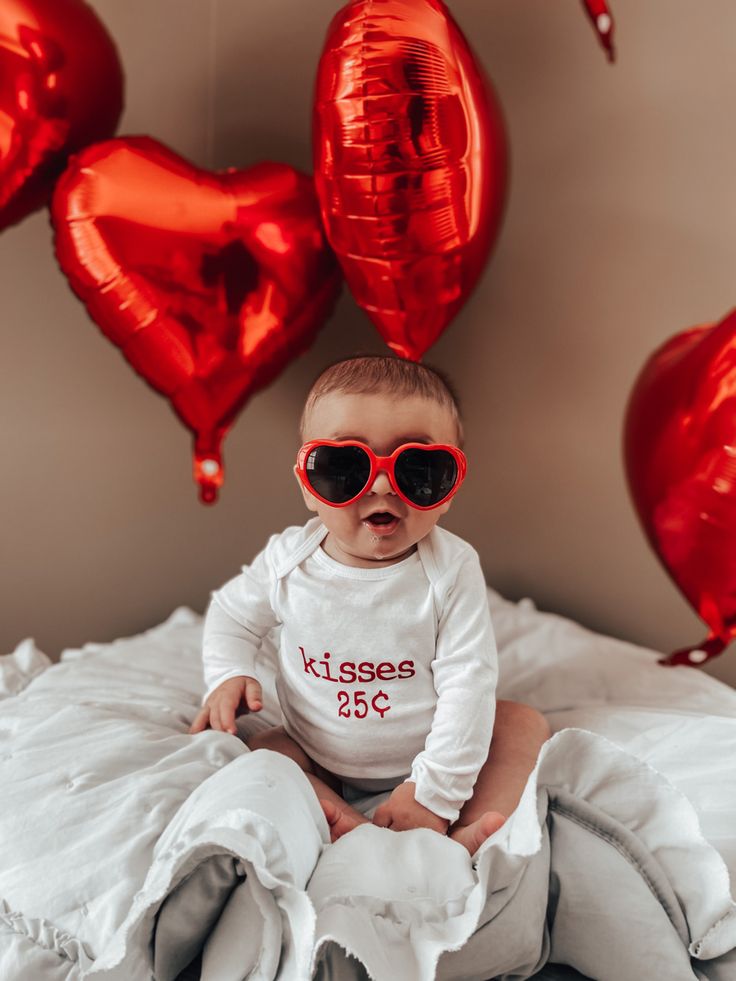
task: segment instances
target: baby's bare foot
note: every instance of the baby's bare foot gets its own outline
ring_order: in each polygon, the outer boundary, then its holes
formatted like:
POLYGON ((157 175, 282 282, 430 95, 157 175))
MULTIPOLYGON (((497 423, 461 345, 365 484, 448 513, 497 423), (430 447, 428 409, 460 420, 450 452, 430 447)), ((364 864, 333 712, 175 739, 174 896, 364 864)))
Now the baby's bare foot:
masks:
POLYGON ((472 856, 479 849, 483 842, 502 826, 505 822, 506 818, 498 812, 488 811, 475 821, 466 826, 457 826, 450 832, 449 837, 466 847, 472 856))
POLYGON ((347 805, 343 808, 330 800, 320 798, 320 803, 328 823, 330 829, 331 843, 335 841, 362 823, 371 823, 365 817, 347 805))

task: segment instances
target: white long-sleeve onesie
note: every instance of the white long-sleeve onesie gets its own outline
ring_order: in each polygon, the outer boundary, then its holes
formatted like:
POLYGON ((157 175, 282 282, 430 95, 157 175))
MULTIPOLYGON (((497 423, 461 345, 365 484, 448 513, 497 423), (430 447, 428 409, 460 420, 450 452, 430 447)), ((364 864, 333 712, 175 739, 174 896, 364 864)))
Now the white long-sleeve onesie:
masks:
POLYGON ((302 527, 291 527, 272 537, 248 567, 213 594, 205 622, 203 660, 207 696, 226 679, 246 674, 256 678, 255 661, 262 638, 280 625, 276 687, 285 729, 314 761, 348 781, 406 776, 416 784, 415 799, 439 816, 454 821, 471 792, 488 752, 494 722, 497 656, 484 579, 476 551, 457 536, 435 526, 412 555, 395 564, 377 568, 354 568, 335 561, 320 547, 328 529, 315 517, 302 527))

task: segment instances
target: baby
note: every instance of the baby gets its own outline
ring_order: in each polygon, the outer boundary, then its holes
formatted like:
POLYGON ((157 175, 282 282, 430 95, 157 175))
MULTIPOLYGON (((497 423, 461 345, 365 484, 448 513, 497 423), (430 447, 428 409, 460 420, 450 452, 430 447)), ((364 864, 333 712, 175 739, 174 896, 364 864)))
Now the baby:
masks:
POLYGON ((460 538, 437 526, 464 480, 466 465, 457 399, 444 375, 424 365, 393 357, 358 356, 335 363, 321 374, 307 396, 301 424, 302 444, 294 471, 307 508, 317 516, 271 537, 254 561, 213 595, 205 620, 203 650, 206 699, 190 730, 194 734, 209 727, 236 734, 235 716, 262 708, 262 690, 255 672, 256 655, 265 634, 280 625, 276 688, 284 724, 247 739, 249 749, 266 748, 288 755, 304 770, 321 802, 333 841, 369 819, 350 805, 362 794, 391 791, 388 800, 374 811, 373 824, 398 831, 424 827, 448 835, 474 853, 516 806, 549 729, 543 717, 529 706, 496 700, 497 656, 484 579, 476 552, 460 538))

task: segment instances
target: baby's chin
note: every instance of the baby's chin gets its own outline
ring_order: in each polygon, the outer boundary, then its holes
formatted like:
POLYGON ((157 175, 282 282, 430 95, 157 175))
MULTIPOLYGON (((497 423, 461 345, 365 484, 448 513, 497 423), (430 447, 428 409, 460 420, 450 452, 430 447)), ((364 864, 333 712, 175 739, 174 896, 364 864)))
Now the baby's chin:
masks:
POLYGON ((397 544, 369 532, 369 537, 371 540, 371 546, 368 553, 363 556, 366 561, 385 562, 397 562, 408 556, 416 550, 416 544, 404 545, 397 544))

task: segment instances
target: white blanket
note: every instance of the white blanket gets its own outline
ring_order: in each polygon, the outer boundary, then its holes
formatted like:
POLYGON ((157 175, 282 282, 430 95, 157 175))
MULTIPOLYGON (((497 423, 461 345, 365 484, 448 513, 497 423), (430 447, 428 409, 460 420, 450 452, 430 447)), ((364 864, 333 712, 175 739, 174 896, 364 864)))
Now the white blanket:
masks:
MULTIPOLYGON (((736 976, 736 913, 728 879, 736 864, 736 692, 691 668, 661 668, 654 653, 587 631, 568 620, 537 612, 529 601, 511 604, 490 593, 501 663, 500 697, 528 702, 545 713, 556 733, 544 748, 517 811, 472 859, 460 845, 426 830, 397 833, 365 824, 331 846, 325 822, 309 782, 293 762, 268 751, 249 752, 239 738, 216 732, 187 736, 202 690, 199 659, 200 618, 180 609, 165 624, 137 637, 67 652, 55 666, 28 641, 0 661, 0 977, 5 981, 173 979, 204 946, 202 977, 207 981, 253 979, 474 979, 530 977, 549 957, 602 981, 644 978, 733 980, 736 976)), ((279 721, 273 701, 267 702, 266 719, 279 721)), ((362 801, 366 814, 382 797, 362 801)), ((243 732, 264 721, 245 719, 243 732)))

